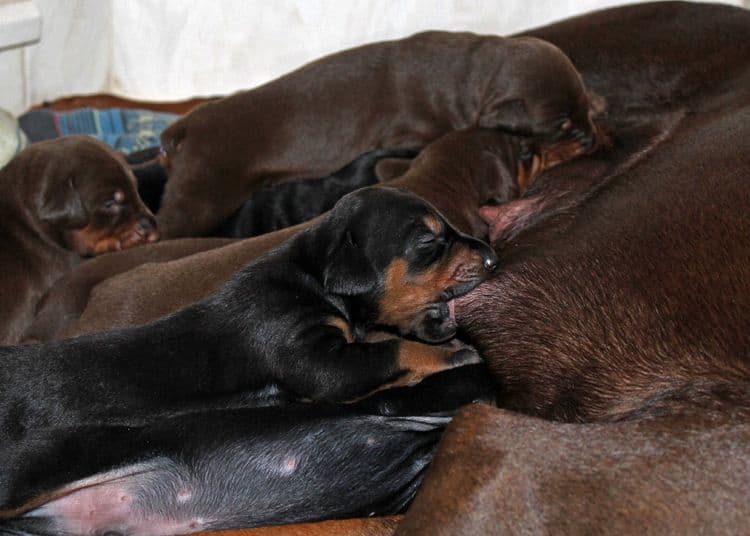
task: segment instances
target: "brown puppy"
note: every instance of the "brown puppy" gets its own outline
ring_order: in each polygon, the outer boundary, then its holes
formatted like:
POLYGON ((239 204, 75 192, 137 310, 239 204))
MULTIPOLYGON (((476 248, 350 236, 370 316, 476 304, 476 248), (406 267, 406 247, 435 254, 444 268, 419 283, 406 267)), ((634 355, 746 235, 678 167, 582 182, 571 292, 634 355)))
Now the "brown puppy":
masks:
MULTIPOLYGON (((247 240, 208 252, 165 263, 145 265, 103 282, 90 292, 86 288, 75 294, 90 296, 79 320, 57 331, 56 338, 64 338, 111 328, 143 324, 199 300, 215 291, 243 265, 307 226, 308 223, 247 240), (117 308, 110 307, 112 303, 119 303, 117 308)), ((486 225, 478 218, 478 206, 491 201, 501 202, 516 198, 523 184, 531 183, 540 169, 538 163, 523 163, 518 156, 522 145, 518 138, 500 132, 483 129, 470 129, 448 134, 424 149, 405 176, 386 184, 416 193, 438 208, 460 230, 478 237, 486 236, 486 225)), ((408 311, 408 302, 413 302, 407 293, 397 293, 406 300, 392 302, 389 310, 394 314, 408 311)))
MULTIPOLYGON (((524 150, 523 139, 492 130, 475 128, 447 134, 425 147, 402 176, 390 181, 387 185, 410 191, 439 207, 444 216, 462 231, 477 237, 486 237, 487 226, 480 216, 478 208, 487 203, 502 204, 520 196, 531 186, 542 172, 555 166, 563 161, 559 156, 548 151, 529 160, 520 157, 524 150)), ((581 152, 574 150, 566 154, 569 159, 578 156, 581 152)))
POLYGON ((379 147, 420 147, 450 131, 476 126, 502 129, 530 137, 527 158, 537 151, 575 151, 593 146, 595 130, 590 117, 592 104, 576 69, 558 48, 535 38, 505 38, 464 33, 426 32, 405 39, 366 45, 323 58, 266 85, 200 106, 168 128, 162 135, 164 164, 170 175, 158 217, 161 230, 168 238, 206 234, 235 211, 262 181, 276 181, 291 177, 327 175, 366 151, 379 147), (549 147, 565 141, 564 149, 549 147), (216 136, 221 132, 231 132, 230 136, 216 136))
MULTIPOLYGON (((48 340, 37 335, 51 332, 53 340, 65 339, 81 334, 107 330, 116 327, 138 326, 161 317, 198 301, 213 293, 243 266, 312 224, 318 219, 300 225, 204 251, 165 262, 150 262, 120 273, 93 286, 90 279, 84 278, 78 279, 82 287, 74 292, 55 291, 55 297, 46 300, 45 305, 40 311, 40 319, 51 320, 52 324, 37 327, 35 322, 28 334, 35 334, 40 341, 48 340), (48 304, 69 311, 71 322, 60 325, 60 319, 47 312, 48 304), (68 296, 76 298, 81 295, 86 299, 73 311, 70 302, 65 301, 68 296)), ((117 270, 124 266, 118 262, 117 270)))
POLYGON ((395 533, 399 535, 428 535, 603 534, 639 536, 645 534, 740 534, 746 532, 750 494, 747 483, 750 478, 750 426, 747 415, 710 419, 698 414, 663 417, 646 421, 609 424, 564 424, 545 421, 481 405, 466 406, 451 423, 413 503, 395 533))
POLYGON ((119 155, 102 143, 86 137, 75 136, 32 145, 0 170, 0 188, 4 192, 0 199, 0 301, 3 305, 0 315, 0 342, 7 344, 17 342, 23 331, 30 323, 38 300, 54 281, 80 261, 81 256, 88 256, 128 248, 142 243, 156 241, 159 237, 153 216, 143 204, 137 194, 134 178, 119 155))

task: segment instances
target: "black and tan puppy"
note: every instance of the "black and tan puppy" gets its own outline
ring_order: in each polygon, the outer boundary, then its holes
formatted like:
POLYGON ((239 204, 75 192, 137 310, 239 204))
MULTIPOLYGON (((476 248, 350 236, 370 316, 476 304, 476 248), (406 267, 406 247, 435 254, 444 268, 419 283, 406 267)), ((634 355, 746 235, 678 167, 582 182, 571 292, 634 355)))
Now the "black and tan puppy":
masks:
POLYGON ((134 178, 119 155, 102 143, 86 137, 76 136, 32 145, 0 170, 0 253, 0 343, 15 343, 31 321, 37 301, 56 279, 79 262, 81 257, 128 248, 142 243, 156 241, 159 237, 153 216, 137 195, 134 178))
POLYGON ((450 131, 478 126, 529 136, 529 156, 554 148, 571 156, 593 149, 596 131, 590 116, 602 99, 592 98, 570 60, 557 47, 534 37, 505 38, 467 33, 425 32, 404 39, 370 44, 325 57, 261 87, 200 106, 163 131, 162 140, 169 177, 158 219, 165 237, 206 235, 238 208, 263 181, 324 176, 367 151, 380 147, 422 147, 450 131))
POLYGON ((0 349, 0 383, 6 387, 0 401, 1 433, 10 438, 22 435, 29 425, 43 423, 74 423, 98 416, 182 405, 198 398, 249 392, 275 384, 291 396, 319 400, 347 400, 391 382, 412 383, 432 373, 479 359, 474 353, 451 346, 435 346, 395 337, 368 343, 363 336, 373 326, 386 325, 429 342, 445 341, 456 333, 452 300, 478 285, 494 270, 498 259, 488 246, 455 230, 431 207, 414 195, 389 188, 366 188, 345 196, 323 220, 247 266, 214 296, 142 328, 104 333, 54 344, 0 349), (411 295, 408 315, 392 310, 411 295))

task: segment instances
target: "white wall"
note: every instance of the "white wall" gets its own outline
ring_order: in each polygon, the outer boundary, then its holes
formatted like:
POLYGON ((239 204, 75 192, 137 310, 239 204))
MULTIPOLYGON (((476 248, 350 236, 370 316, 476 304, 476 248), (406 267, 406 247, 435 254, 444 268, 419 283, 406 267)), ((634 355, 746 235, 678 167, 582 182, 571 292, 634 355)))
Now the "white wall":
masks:
MULTIPOLYGON (((43 16, 42 40, 27 49, 28 82, 24 91, 19 52, 0 52, 0 106, 18 113, 28 104, 72 94, 109 92, 142 99, 175 100, 197 95, 216 95, 258 85, 324 54, 366 42, 401 37, 425 29, 468 30, 483 33, 507 34, 587 11, 633 1, 609 0, 190 0, 35 0, 43 16)), ((732 0, 728 3, 741 5, 743 0, 732 0)))

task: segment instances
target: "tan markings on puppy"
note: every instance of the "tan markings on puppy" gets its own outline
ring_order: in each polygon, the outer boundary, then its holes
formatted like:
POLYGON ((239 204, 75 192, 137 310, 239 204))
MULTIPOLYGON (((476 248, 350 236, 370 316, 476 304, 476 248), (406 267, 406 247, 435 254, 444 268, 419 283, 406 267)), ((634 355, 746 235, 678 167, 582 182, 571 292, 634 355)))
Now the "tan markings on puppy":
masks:
POLYGON ((453 368, 452 359, 455 349, 451 347, 430 345, 410 340, 403 340, 399 348, 398 363, 400 369, 407 372, 394 381, 383 386, 380 388, 410 385, 414 385, 426 377, 441 371, 453 368))
POLYGON ((548 169, 583 155, 592 153, 602 144, 604 136, 596 129, 594 132, 594 142, 591 147, 586 147, 576 140, 569 140, 553 144, 542 146, 537 153, 533 155, 530 165, 526 166, 519 161, 517 179, 520 197, 535 181, 540 174, 548 169))
POLYGON ((566 161, 571 160, 588 152, 581 144, 575 141, 568 141, 542 147, 540 150, 540 154, 542 161, 542 170, 548 169, 566 161))
POLYGON ((127 249, 148 242, 155 242, 160 238, 157 230, 145 232, 139 221, 132 219, 112 229, 99 227, 92 223, 82 229, 71 232, 71 239, 74 250, 81 256, 88 256, 127 249))
POLYGON ((326 323, 331 326, 340 330, 348 343, 354 342, 354 337, 352 332, 351 327, 347 321, 340 317, 330 317, 326 323))
POLYGON ((442 222, 432 214, 429 214, 424 217, 423 222, 433 233, 437 235, 441 234, 443 230, 443 226, 442 222))
POLYGON ((397 259, 386 269, 385 290, 380 302, 378 323, 397 327, 408 332, 415 319, 430 305, 440 301, 441 294, 446 290, 460 284, 474 280, 483 272, 483 259, 480 254, 463 245, 455 244, 451 255, 432 265, 429 269, 413 275, 408 273, 408 263, 403 259, 397 259))
POLYGON ((526 166, 521 162, 518 163, 518 168, 517 179, 519 196, 522 196, 529 187, 534 183, 536 179, 543 170, 543 162, 541 156, 534 154, 531 161, 530 165, 526 166))

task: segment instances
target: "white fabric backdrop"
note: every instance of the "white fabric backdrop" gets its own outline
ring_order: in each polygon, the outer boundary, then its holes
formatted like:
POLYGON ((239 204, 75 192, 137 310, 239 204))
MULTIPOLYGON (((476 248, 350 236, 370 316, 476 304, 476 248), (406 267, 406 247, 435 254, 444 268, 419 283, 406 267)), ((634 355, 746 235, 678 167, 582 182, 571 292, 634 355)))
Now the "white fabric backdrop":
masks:
POLYGON ((324 54, 371 41, 401 37, 425 29, 468 30, 483 33, 507 34, 591 10, 627 2, 618 0, 197 0, 36 0, 43 16, 42 42, 29 48, 27 60, 26 103, 35 103, 71 94, 110 92, 142 99, 175 100, 197 95, 224 94, 263 83, 324 54))

